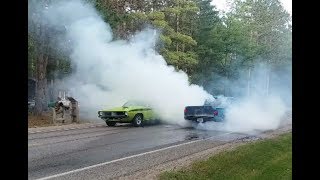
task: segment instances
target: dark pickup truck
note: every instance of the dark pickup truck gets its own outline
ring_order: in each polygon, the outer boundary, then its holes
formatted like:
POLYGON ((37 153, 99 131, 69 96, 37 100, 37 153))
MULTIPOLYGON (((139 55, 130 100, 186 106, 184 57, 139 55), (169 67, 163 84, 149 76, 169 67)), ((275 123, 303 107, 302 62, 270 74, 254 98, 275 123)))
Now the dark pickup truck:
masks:
POLYGON ((219 97, 215 97, 215 101, 206 101, 203 106, 186 106, 184 110, 184 119, 187 120, 196 122, 201 123, 203 123, 207 121, 211 121, 220 122, 224 120, 225 112, 226 107, 232 102, 233 98, 231 97, 224 97, 223 100, 224 102, 222 103, 219 97))

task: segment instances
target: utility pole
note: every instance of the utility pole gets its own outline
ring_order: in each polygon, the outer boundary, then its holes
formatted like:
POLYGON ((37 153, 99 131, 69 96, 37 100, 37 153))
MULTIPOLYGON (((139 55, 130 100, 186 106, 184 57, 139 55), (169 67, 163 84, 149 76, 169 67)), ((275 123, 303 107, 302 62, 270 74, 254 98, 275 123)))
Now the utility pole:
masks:
POLYGON ((156 55, 156 30, 154 28, 154 52, 156 55))
POLYGON ((266 72, 266 96, 269 96, 269 92, 270 80, 270 71, 271 67, 270 69, 271 64, 270 66, 270 60, 268 60, 268 64, 266 72))
POLYGON ((251 67, 249 67, 248 74, 248 78, 247 91, 247 95, 250 96, 250 88, 251 74, 251 67))
POLYGON ((266 96, 270 95, 269 94, 269 90, 270 76, 270 71, 268 67, 266 74, 267 72, 266 77, 266 96))

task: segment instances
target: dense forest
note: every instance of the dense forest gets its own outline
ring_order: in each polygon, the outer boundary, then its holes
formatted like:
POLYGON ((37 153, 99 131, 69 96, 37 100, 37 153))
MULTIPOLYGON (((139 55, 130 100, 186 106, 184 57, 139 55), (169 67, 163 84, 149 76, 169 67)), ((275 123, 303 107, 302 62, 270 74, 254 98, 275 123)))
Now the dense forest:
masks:
MULTIPOLYGON (((241 71, 249 71, 256 63, 261 62, 267 64, 271 71, 287 67, 292 62, 292 38, 291 17, 289 13, 285 11, 279 0, 230 0, 230 11, 222 14, 211 4, 211 0, 87 0, 93 3, 104 19, 111 26, 115 39, 122 39, 127 40, 134 34, 149 26, 158 29, 161 34, 155 46, 157 52, 163 56, 168 64, 187 73, 189 77, 190 83, 201 85, 209 92, 213 94, 229 94, 228 88, 221 79, 230 81, 237 80, 241 71), (213 86, 211 82, 216 82, 213 86)), ((37 81, 36 96, 36 113, 41 113, 45 108, 48 102, 47 95, 47 87, 50 82, 66 77, 73 72, 72 65, 68 55, 68 46, 55 46, 64 30, 59 27, 55 28, 45 26, 45 22, 41 22, 38 14, 33 12, 28 18, 28 76, 37 81)), ((30 0, 44 6, 50 5, 50 1, 30 0)))

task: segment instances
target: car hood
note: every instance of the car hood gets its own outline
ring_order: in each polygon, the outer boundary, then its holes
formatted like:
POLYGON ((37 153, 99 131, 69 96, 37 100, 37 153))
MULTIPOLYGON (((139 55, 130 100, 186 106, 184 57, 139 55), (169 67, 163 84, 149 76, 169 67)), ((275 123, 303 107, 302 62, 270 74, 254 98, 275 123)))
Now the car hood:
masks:
POLYGON ((143 109, 147 107, 141 106, 130 106, 128 107, 116 107, 109 109, 103 110, 101 111, 117 112, 130 111, 139 109, 143 109))

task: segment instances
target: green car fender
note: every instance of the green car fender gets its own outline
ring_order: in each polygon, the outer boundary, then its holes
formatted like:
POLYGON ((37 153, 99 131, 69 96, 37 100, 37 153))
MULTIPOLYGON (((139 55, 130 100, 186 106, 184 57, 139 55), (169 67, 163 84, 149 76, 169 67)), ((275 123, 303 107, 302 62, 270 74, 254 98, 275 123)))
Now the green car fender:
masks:
POLYGON ((151 108, 146 107, 142 106, 136 106, 134 107, 129 107, 127 113, 128 111, 128 114, 129 118, 133 120, 134 117, 138 114, 142 114, 143 118, 143 120, 149 120, 154 119, 153 114, 154 114, 151 108))

